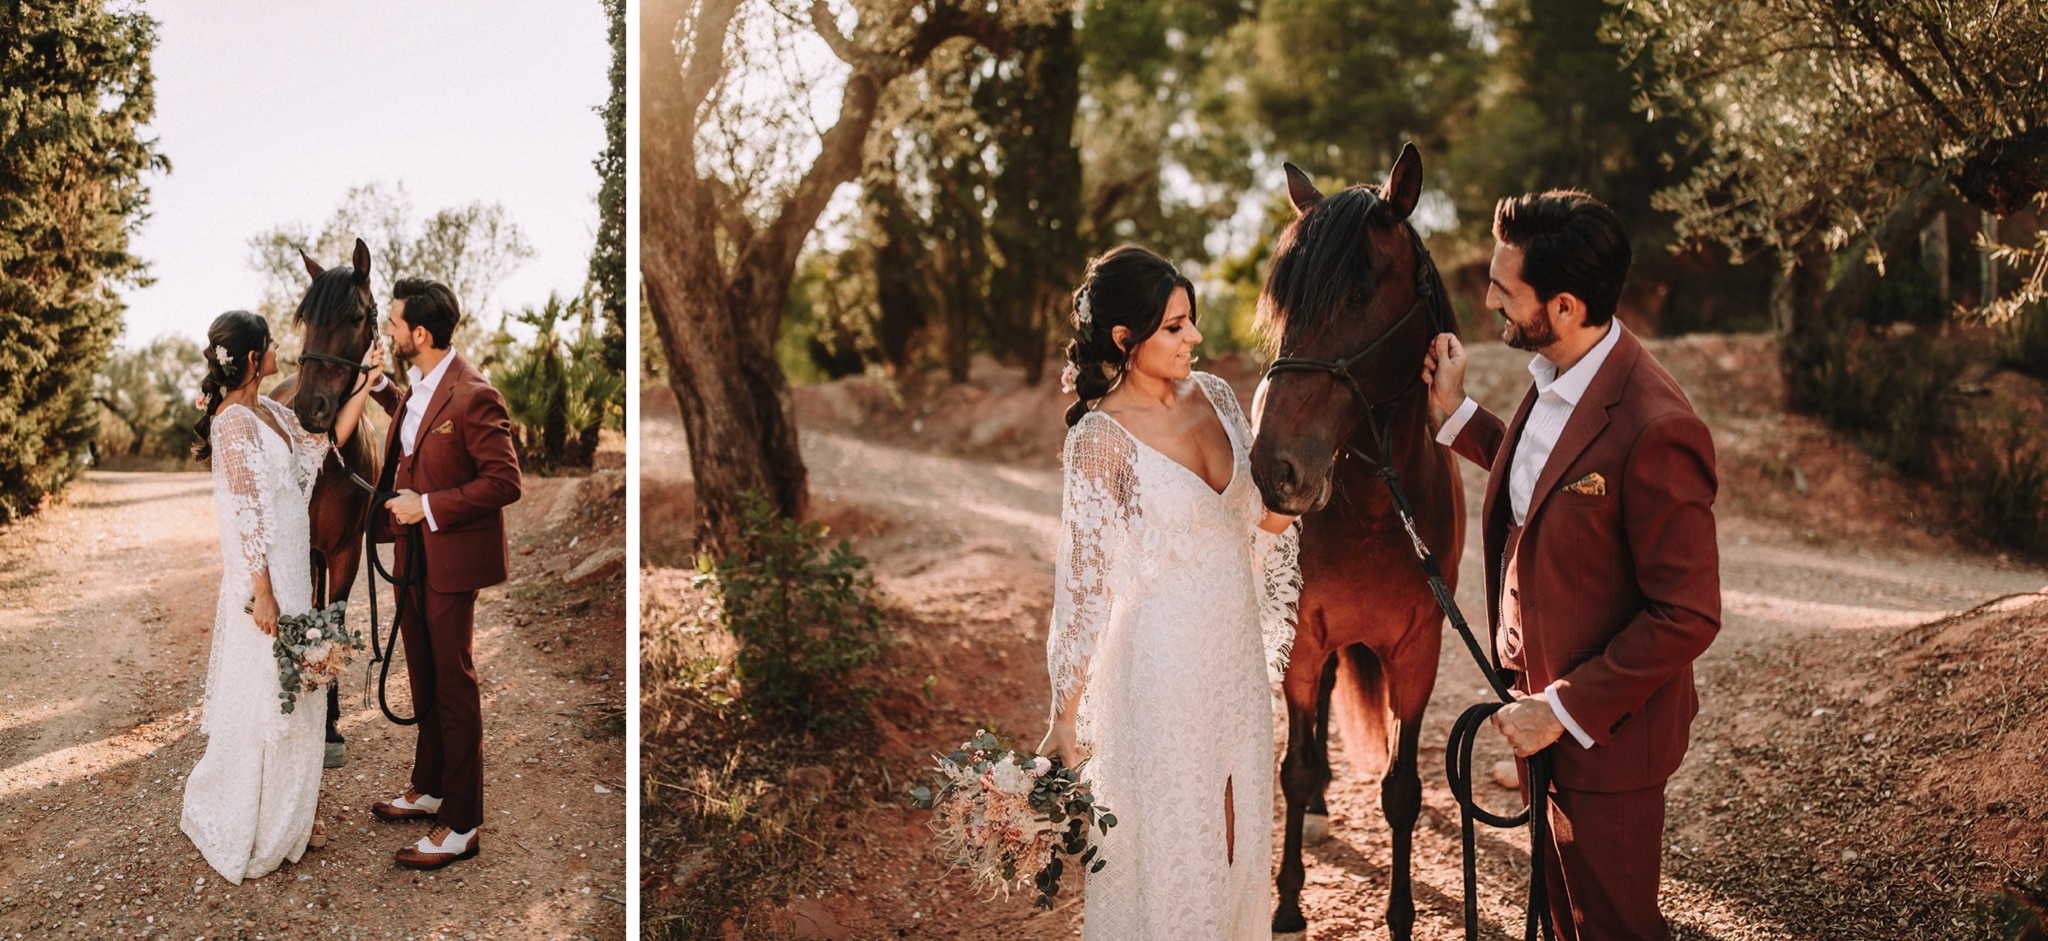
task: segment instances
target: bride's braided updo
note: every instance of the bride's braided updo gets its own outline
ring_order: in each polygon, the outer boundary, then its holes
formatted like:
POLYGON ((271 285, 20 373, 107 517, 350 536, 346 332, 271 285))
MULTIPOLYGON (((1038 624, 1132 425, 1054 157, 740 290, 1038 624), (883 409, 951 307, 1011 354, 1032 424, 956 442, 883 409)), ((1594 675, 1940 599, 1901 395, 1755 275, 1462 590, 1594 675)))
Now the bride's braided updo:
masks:
POLYGON ((200 439, 194 451, 194 460, 207 461, 211 455, 210 431, 213 418, 223 402, 226 393, 240 387, 259 369, 271 339, 270 329, 266 319, 252 312, 236 310, 220 314, 208 329, 204 357, 206 372, 201 384, 201 416, 193 428, 200 439))
POLYGON ((1192 318, 1195 300, 1192 284, 1166 259, 1143 247, 1124 244, 1092 260, 1073 296, 1073 324, 1077 335, 1064 349, 1077 401, 1064 414, 1070 428, 1122 380, 1131 352, 1157 332, 1174 289, 1186 289, 1192 318), (1111 334, 1120 325, 1130 332, 1120 348, 1111 334))

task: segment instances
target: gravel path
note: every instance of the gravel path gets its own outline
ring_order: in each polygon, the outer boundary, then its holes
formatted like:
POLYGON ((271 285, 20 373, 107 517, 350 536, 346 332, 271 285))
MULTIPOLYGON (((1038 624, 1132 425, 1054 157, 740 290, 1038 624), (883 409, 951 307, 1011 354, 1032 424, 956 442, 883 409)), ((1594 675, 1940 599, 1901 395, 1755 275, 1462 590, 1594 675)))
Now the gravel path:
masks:
MULTIPOLYGON (((514 585, 483 593, 475 652, 484 689, 487 814, 482 857, 428 875, 401 870, 390 855, 425 829, 374 822, 367 804, 403 791, 413 735, 384 721, 355 671, 344 686, 342 731, 349 739, 349 764, 325 773, 320 810, 330 844, 262 878, 230 886, 208 867, 178 828, 184 776, 205 749, 197 722, 220 569, 210 477, 195 473, 94 473, 40 517, 0 532, 0 827, 0 938, 616 938, 624 935, 624 741, 601 718, 624 703, 622 600, 603 601, 617 576, 579 593, 546 587, 559 552, 515 556, 514 585)), ((560 498, 575 500, 575 479, 528 480, 526 499, 512 512, 516 551, 526 539, 548 548, 575 537, 543 518, 560 498)), ((401 662, 393 669, 394 707, 405 712, 401 662)))

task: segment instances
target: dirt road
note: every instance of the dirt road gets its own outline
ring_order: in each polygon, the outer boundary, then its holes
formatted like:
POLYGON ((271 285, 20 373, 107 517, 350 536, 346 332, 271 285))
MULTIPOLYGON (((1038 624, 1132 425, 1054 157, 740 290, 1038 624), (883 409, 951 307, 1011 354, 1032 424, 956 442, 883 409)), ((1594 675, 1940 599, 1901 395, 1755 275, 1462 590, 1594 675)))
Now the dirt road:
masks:
MULTIPOLYGON (((984 904, 963 877, 932 859, 925 814, 907 807, 905 777, 918 774, 921 754, 948 749, 977 727, 1003 728, 1031 745, 1042 731, 1046 692, 1042 642, 1053 574, 1050 552, 1059 511, 1059 474, 1046 459, 1000 463, 932 454, 946 445, 904 446, 908 431, 850 433, 845 428, 804 434, 815 513, 874 561, 880 584, 908 614, 898 654, 911 681, 930 675, 928 696, 893 696, 881 734, 884 752, 904 756, 897 776, 870 789, 873 806, 844 821, 845 839, 805 895, 773 915, 770 937, 1072 938, 1081 918, 1077 898, 1042 916, 1023 898, 984 904)), ((1725 610, 1724 632, 1698 666, 1703 706, 1690 760, 1670 786, 1674 813, 1714 796, 1693 794, 1702 766, 1738 749, 1757 724, 1734 722, 1746 652, 1799 646, 1806 639, 1916 624, 2003 594, 2048 589, 2048 571, 1930 545, 1924 533, 1898 539, 1825 539, 1781 520, 1747 518, 1724 510, 1719 519, 1725 610)), ((1341 765, 1331 791, 1332 839, 1309 850, 1305 907, 1314 939, 1382 938, 1389 846, 1379 809, 1378 786, 1341 765)), ((1461 939, 1463 892, 1455 804, 1443 779, 1442 744, 1457 713, 1486 697, 1481 677, 1454 636, 1447 639, 1423 739, 1425 806, 1415 851, 1418 939, 1461 939)), ((1766 838, 1673 818, 1665 885, 1666 906, 1679 939, 1772 939, 1804 936, 1795 928, 1827 913, 1778 911, 1727 888, 1689 861, 1713 855, 1720 841, 1766 838)), ((1525 833, 1495 834, 1481 828, 1479 865, 1485 938, 1520 937, 1520 906, 1528 874, 1525 833)), ((689 502, 685 445, 672 407, 643 411, 644 503, 657 508, 689 502)), ((1483 473, 1463 467, 1474 534, 1461 558, 1460 604, 1477 619, 1483 608, 1476 521, 1483 473)), ((1516 799, 1498 788, 1484 799, 1503 810, 1516 799)), ((1511 370, 1495 369, 1501 388, 1517 393, 1511 370)), ((1034 414, 1058 414, 1049 396, 1034 414)))
MULTIPOLYGON (((605 727, 624 701, 622 602, 592 602, 609 584, 571 592, 550 585, 553 552, 515 557, 514 583, 485 592, 479 604, 476 658, 483 683, 487 821, 482 857, 429 875, 396 868, 390 855, 424 830, 375 822, 366 807, 404 789, 413 738, 364 701, 360 667, 344 682, 342 728, 350 743, 348 766, 325 772, 320 809, 331 843, 265 877, 230 886, 208 867, 178 828, 184 776, 205 749, 197 724, 219 578, 219 552, 210 477, 202 473, 94 473, 40 517, 0 532, 0 938, 615 938, 624 936, 624 739, 605 727), (583 639, 584 646, 569 653, 562 638, 583 639)), ((531 480, 513 513, 514 547, 570 541, 556 503, 578 497, 578 479, 531 480)), ((394 706, 406 712, 402 662, 393 668, 394 706)))

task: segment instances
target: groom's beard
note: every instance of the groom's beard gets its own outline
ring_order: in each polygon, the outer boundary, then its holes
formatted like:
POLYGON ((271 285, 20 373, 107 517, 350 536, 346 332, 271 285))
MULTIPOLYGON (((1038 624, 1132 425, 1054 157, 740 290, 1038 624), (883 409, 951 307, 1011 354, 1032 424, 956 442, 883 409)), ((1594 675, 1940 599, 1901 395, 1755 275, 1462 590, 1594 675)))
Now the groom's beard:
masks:
POLYGON ((1509 347, 1520 350, 1534 352, 1555 344, 1559 340, 1547 310, 1539 310, 1535 324, 1524 325, 1507 316, 1504 312, 1500 312, 1504 322, 1503 340, 1509 347))
POLYGON ((408 339, 402 342, 394 336, 392 344, 392 351, 394 355, 408 365, 412 365, 419 348, 408 339))

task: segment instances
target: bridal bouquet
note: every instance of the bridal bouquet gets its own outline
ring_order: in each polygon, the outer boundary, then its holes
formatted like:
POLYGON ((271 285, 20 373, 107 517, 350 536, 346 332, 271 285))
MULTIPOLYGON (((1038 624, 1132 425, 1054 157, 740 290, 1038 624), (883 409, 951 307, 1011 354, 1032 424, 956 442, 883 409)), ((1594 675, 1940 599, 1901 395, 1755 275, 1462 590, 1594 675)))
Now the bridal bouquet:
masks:
POLYGON ((345 604, 345 600, 306 614, 280 616, 272 648, 279 667, 281 709, 284 714, 293 713, 298 693, 313 693, 341 676, 357 651, 366 649, 361 632, 349 630, 345 621, 345 604))
POLYGON ((997 734, 980 729, 953 754, 936 759, 934 784, 915 788, 911 793, 917 807, 934 810, 933 828, 937 835, 941 854, 973 873, 977 881, 1005 894, 1029 877, 1038 890, 1038 908, 1050 909, 1066 864, 1065 857, 1079 856, 1077 864, 1098 872, 1106 863, 1088 837, 1091 824, 1105 834, 1117 821, 1107 807, 1096 803, 1089 785, 1079 781, 1079 769, 1062 768, 1050 759, 1013 749, 997 734))

